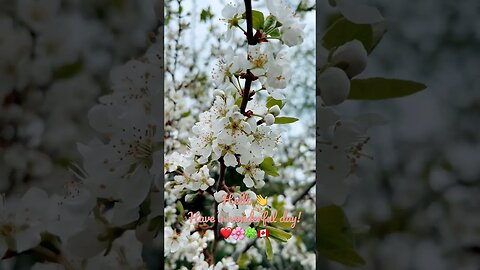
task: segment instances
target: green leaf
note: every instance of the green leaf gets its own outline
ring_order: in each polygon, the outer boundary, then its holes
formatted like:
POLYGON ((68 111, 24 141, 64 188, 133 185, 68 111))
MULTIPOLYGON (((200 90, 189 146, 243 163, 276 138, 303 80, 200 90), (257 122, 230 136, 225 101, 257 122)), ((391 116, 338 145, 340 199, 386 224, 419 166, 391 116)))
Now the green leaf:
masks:
POLYGON ((52 75, 54 79, 63 79, 72 77, 82 71, 83 67, 84 67, 84 63, 82 59, 78 59, 78 60, 72 63, 64 65, 60 67, 56 68, 52 71, 52 75))
POLYGON ((292 234, 281 229, 270 226, 265 226, 266 230, 267 228, 269 232, 269 237, 282 242, 287 242, 292 236, 292 234))
POLYGON ((206 22, 214 17, 214 16, 211 11, 210 7, 207 8, 209 9, 202 9, 200 16, 200 21, 205 22, 206 22))
POLYGON ((259 30, 263 28, 264 24, 264 14, 261 12, 256 10, 252 10, 252 25, 254 29, 259 30))
MULTIPOLYGON (((277 195, 276 194, 273 198, 272 204, 272 208, 276 210, 279 214, 279 215, 283 213, 284 212, 284 208, 285 202, 279 200, 277 195)), ((279 222, 278 220, 277 222, 269 223, 273 226, 285 229, 291 229, 291 223, 279 222)))
POLYGON ((356 24, 349 21, 342 17, 339 19, 328 28, 322 39, 323 41, 323 46, 329 50, 342 45, 348 42, 356 39, 360 41, 364 46, 369 55, 378 44, 387 30, 386 23, 382 22, 374 24, 356 24))
MULTIPOLYGON (((276 222, 272 223, 268 223, 270 224, 283 229, 292 229, 291 226, 292 223, 279 222, 276 222)), ((279 213, 281 213, 280 211, 279 213)))
POLYGON ((260 165, 260 167, 267 175, 274 176, 279 176, 277 169, 272 158, 270 157, 266 157, 260 165))
POLYGON ((269 238, 267 237, 263 238, 265 239, 265 243, 267 259, 270 261, 273 259, 273 255, 272 246, 269 238))
POLYGON ((191 116, 191 111, 186 111, 188 112, 185 112, 181 114, 181 118, 184 118, 189 116, 190 114, 191 116))
POLYGON ((325 206, 326 207, 317 208, 316 215, 317 222, 316 225, 316 247, 319 254, 331 260, 336 261, 350 267, 356 267, 365 265, 365 262, 361 256, 357 254, 354 248, 354 240, 352 232, 346 216, 341 208, 335 205, 325 206))
POLYGON ((270 32, 270 36, 274 38, 280 38, 281 36, 280 30, 278 29, 276 29, 270 32))
POLYGON ((264 28, 264 32, 268 34, 269 32, 274 30, 276 27, 277 20, 276 17, 270 14, 270 15, 266 17, 266 21, 265 19, 263 30, 264 28))
POLYGON ((181 202, 181 201, 177 201, 176 206, 176 208, 180 215, 184 215, 184 211, 185 213, 183 205, 181 202))
POLYGON ((247 254, 246 253, 242 253, 239 257, 237 261, 237 263, 240 269, 246 269, 250 262, 250 260, 247 254))
POLYGON ((242 101, 242 97, 240 97, 235 101, 235 105, 239 106, 240 108, 242 101))
POLYGON ((267 99, 267 103, 266 104, 267 108, 270 108, 274 106, 274 105, 278 105, 281 109, 284 107, 285 103, 284 104, 281 100, 277 100, 272 97, 268 97, 267 99))
POLYGON ((349 99, 356 100, 376 100, 394 98, 406 96, 413 94, 426 88, 424 84, 412 81, 396 79, 378 78, 370 78, 366 79, 355 79, 351 81, 351 87, 349 97, 349 99))
POLYGON ((367 52, 370 54, 379 43, 387 31, 387 26, 386 21, 371 25, 373 34, 372 43, 370 48, 367 48, 367 52))
POLYGON ((276 116, 274 124, 275 123, 276 124, 288 124, 293 123, 299 120, 299 119, 291 117, 277 117, 276 116))
POLYGON ((179 213, 177 217, 177 221, 181 223, 183 223, 185 219, 185 211, 182 203, 180 202, 182 201, 177 201, 176 206, 176 208, 179 213))
POLYGON ((371 25, 363 25, 355 24, 349 21, 344 18, 341 18, 328 28, 322 39, 324 47, 329 50, 342 45, 347 42, 356 39, 360 41, 368 51, 368 48, 371 48, 373 43, 373 33, 371 25))

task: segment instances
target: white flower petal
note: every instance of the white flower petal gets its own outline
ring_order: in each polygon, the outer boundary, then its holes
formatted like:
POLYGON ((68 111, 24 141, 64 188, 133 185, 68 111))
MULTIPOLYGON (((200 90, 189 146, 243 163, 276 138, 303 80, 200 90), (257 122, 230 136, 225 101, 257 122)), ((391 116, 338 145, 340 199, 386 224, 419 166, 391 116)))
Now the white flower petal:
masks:
POLYGON ((337 6, 339 10, 342 14, 344 16, 350 21, 357 24, 371 24, 380 22, 385 20, 376 7, 359 4, 354 0, 336 0, 337 6))

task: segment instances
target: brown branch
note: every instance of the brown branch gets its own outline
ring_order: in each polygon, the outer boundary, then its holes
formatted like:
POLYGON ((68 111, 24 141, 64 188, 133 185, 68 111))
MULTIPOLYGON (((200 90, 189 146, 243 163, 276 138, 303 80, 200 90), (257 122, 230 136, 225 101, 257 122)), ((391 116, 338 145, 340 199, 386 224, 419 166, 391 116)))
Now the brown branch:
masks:
MULTIPOLYGON (((248 76, 247 78, 246 76, 245 84, 242 95, 242 100, 240 108, 240 112, 245 115, 246 111, 246 107, 249 100, 251 84, 252 82, 252 78, 248 76)), ((247 70, 248 73, 251 71, 247 70)))
MULTIPOLYGON (((250 45, 254 45, 257 44, 253 34, 253 26, 252 5, 251 0, 244 0, 245 4, 247 27, 246 35, 247 39, 247 43, 250 45)), ((245 74, 245 83, 244 88, 242 94, 242 100, 240 108, 240 112, 245 115, 246 111, 246 107, 248 102, 250 98, 250 89, 252 83, 256 78, 248 69, 245 74)), ((218 243, 220 238, 219 230, 218 225, 218 203, 215 199, 214 206, 214 213, 215 221, 213 226, 214 234, 214 240, 211 251, 209 259, 209 263, 214 264, 215 252, 218 243)), ((226 167, 223 158, 219 158, 220 168, 220 172, 218 184, 217 191, 222 190, 229 190, 225 183, 225 175, 226 167)))
MULTIPOLYGON (((253 24, 252 7, 251 0, 244 0, 245 4, 247 28, 246 35, 248 44, 250 45, 254 45, 257 43, 254 38, 253 33, 253 24)), ((251 84, 254 79, 253 73, 252 75, 249 70, 246 70, 245 84, 242 95, 242 100, 240 108, 240 112, 245 115, 245 113, 246 107, 250 97, 250 92, 251 84)))
POLYGON ((249 45, 255 45, 256 43, 254 39, 253 32, 253 24, 252 7, 251 0, 244 0, 245 4, 245 8, 246 12, 245 11, 246 17, 247 27, 247 31, 246 36, 247 34, 247 40, 249 45))
MULTIPOLYGON (((217 245, 220 239, 220 237, 218 225, 218 207, 219 203, 214 199, 214 213, 215 221, 213 225, 214 236, 214 240, 213 242, 209 260, 210 263, 215 264, 214 257, 215 259, 215 253, 217 245)), ((225 185, 225 178, 226 166, 222 157, 219 160, 220 167, 219 178, 218 182, 217 191, 224 189, 225 185)))

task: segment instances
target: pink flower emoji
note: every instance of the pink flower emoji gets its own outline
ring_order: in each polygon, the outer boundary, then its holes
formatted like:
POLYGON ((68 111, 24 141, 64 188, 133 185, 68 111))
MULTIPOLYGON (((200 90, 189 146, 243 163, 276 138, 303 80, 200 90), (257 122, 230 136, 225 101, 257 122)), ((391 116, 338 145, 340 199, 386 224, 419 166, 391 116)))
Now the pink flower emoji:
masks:
POLYGON ((232 232, 232 236, 234 240, 240 240, 244 239, 245 230, 239 227, 236 227, 232 232))

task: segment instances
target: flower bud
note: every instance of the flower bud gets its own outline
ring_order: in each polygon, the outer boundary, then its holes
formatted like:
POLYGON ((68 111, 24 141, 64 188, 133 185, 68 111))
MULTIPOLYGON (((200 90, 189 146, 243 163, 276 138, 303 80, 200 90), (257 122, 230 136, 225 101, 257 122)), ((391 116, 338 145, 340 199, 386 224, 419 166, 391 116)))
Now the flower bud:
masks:
POLYGON ((219 96, 223 97, 225 95, 224 91, 217 89, 215 89, 213 93, 213 95, 214 97, 219 96))
POLYGON ((218 201, 219 203, 224 201, 225 197, 227 194, 228 193, 223 190, 221 190, 219 191, 214 193, 214 197, 217 203, 218 201))
POLYGON ((273 124, 274 124, 275 120, 275 119, 274 115, 270 114, 267 114, 264 118, 264 120, 267 126, 269 126, 273 124))
POLYGON ((336 105, 341 103, 346 100, 349 94, 350 88, 350 81, 344 71, 338 68, 334 67, 330 67, 320 74, 317 79, 320 90, 320 95, 326 106, 336 105))
POLYGON ((185 201, 188 202, 192 202, 196 195, 197 194, 186 194, 185 197, 185 201))
POLYGON ((343 69, 349 78, 351 78, 359 74, 366 68, 367 62, 367 53, 362 43, 357 40, 353 40, 342 45, 333 53, 331 61, 334 65, 343 69))
POLYGON ((292 47, 300 44, 303 43, 304 38, 304 34, 303 29, 304 25, 299 24, 292 20, 285 22, 281 29, 282 36, 282 40, 287 46, 292 47))
POLYGON ((280 113, 280 109, 278 105, 276 105, 272 106, 269 110, 269 112, 275 116, 278 116, 280 113))

